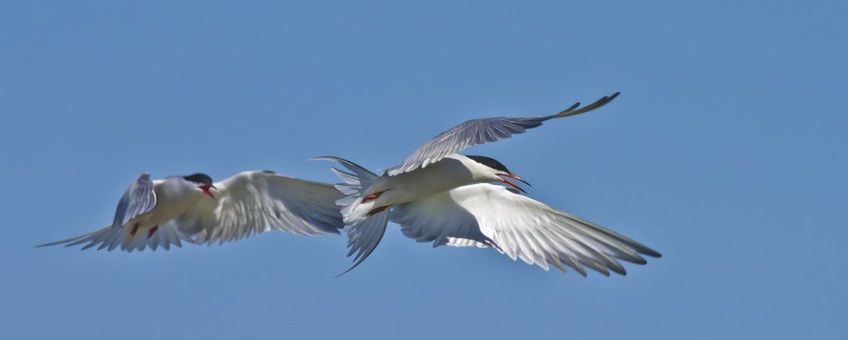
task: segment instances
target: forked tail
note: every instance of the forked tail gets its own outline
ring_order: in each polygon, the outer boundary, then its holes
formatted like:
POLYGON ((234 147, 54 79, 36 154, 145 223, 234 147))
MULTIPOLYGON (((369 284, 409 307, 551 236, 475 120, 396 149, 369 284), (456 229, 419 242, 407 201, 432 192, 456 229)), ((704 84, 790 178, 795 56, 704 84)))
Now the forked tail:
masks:
POLYGON ((380 176, 350 161, 341 158, 329 156, 313 158, 319 160, 327 160, 337 162, 346 168, 349 172, 335 168, 331 170, 341 178, 344 183, 338 183, 335 187, 345 195, 335 203, 342 208, 341 212, 344 218, 345 228, 348 238, 349 257, 355 254, 354 263, 351 267, 339 275, 343 275, 356 267, 366 259, 378 245, 384 234, 388 221, 388 210, 379 210, 375 214, 372 210, 374 201, 363 202, 362 196, 380 176))

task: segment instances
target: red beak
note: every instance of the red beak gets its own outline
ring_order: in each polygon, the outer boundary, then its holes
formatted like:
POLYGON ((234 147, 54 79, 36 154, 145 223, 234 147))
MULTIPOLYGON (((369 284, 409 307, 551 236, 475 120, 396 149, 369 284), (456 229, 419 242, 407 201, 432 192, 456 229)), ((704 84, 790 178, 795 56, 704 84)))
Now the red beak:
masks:
POLYGON ((505 179, 501 179, 502 182, 509 185, 519 191, 523 193, 527 193, 526 192, 524 189, 517 185, 505 179))
POLYGON ((502 179, 500 181, 510 186, 523 193, 526 193, 526 191, 522 188, 514 183, 509 181, 510 180, 502 179))
MULTIPOLYGON (((529 186, 533 186, 531 184, 520 177, 512 173, 507 173, 499 176, 503 176, 517 180, 529 186)), ((512 182, 503 178, 501 178, 501 182, 502 182, 510 186, 523 193, 527 193, 524 189, 512 182)))
POLYGON ((200 187, 203 193, 214 199, 215 198, 213 194, 211 193, 210 188, 218 189, 215 186, 210 184, 211 185, 201 185, 200 187))
POLYGON ((522 178, 512 173, 510 173, 506 176, 515 179, 529 186, 533 186, 531 184, 522 178))

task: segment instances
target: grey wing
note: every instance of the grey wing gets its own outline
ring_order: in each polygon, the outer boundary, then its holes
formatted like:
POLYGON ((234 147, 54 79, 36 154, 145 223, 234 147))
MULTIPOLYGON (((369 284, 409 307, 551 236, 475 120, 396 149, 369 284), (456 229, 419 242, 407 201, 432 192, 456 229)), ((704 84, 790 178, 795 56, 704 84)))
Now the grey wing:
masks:
POLYGON ((175 224, 180 232, 190 236, 194 242, 211 244, 237 240, 251 235, 273 230, 285 231, 301 235, 319 235, 327 233, 336 233, 344 226, 339 208, 334 202, 344 196, 333 185, 297 179, 261 171, 242 173, 215 184, 218 190, 214 191, 215 199, 204 198, 190 212, 171 222, 175 224))
POLYGON ((450 191, 445 191, 423 199, 401 204, 392 209, 389 216, 391 221, 400 225, 402 234, 419 242, 432 242, 434 248, 442 245, 457 246, 474 246, 479 247, 496 246, 493 241, 482 233, 476 217, 467 210, 455 202, 450 191))
POLYGON ((467 121, 439 134, 418 148, 400 165, 387 170, 387 175, 392 176, 412 171, 438 161, 448 155, 474 145, 483 144, 511 137, 512 135, 522 133, 529 129, 539 126, 547 120, 577 115, 597 109, 605 105, 618 96, 620 92, 616 92, 611 95, 605 96, 589 105, 580 107, 578 103, 556 114, 538 117, 510 118, 503 117, 476 119, 467 121))
POLYGON ((519 194, 514 193, 501 186, 486 183, 463 186, 402 205, 392 211, 391 220, 401 225, 404 234, 421 242, 433 241, 434 247, 442 245, 466 247, 470 246, 481 247, 491 246, 514 260, 518 259, 547 270, 552 266, 564 271, 568 267, 585 276, 587 267, 606 275, 612 271, 623 275, 627 272, 618 260, 639 264, 648 263, 642 256, 661 257, 658 252, 616 232, 552 208, 540 202, 519 194))
POLYGON ((35 247, 42 247, 58 245, 63 245, 67 247, 82 245, 81 250, 85 250, 96 246, 98 250, 106 250, 111 251, 118 248, 129 253, 135 250, 144 250, 146 246, 155 252, 158 247, 168 251, 172 245, 182 247, 182 241, 189 242, 194 242, 189 238, 183 234, 172 225, 169 224, 159 227, 157 232, 151 236, 134 238, 130 243, 123 242, 128 235, 124 233, 123 228, 110 225, 95 231, 82 235, 59 241, 42 244, 35 247))
POLYGON ((154 189, 154 185, 148 173, 142 173, 137 179, 128 189, 122 197, 117 207, 113 224, 114 227, 121 227, 134 218, 149 212, 155 208, 157 203, 157 198, 154 189))
POLYGON ((147 245, 154 251, 160 247, 166 250, 170 249, 170 245, 181 246, 181 241, 192 241, 171 226, 162 226, 152 237, 142 238, 136 238, 135 243, 127 244, 124 240, 127 236, 123 227, 128 221, 152 211, 157 206, 157 199, 154 189, 154 185, 148 173, 143 173, 127 190, 119 202, 113 223, 103 228, 83 235, 59 241, 43 244, 37 247, 57 245, 63 245, 67 247, 81 245, 83 250, 95 247, 98 251, 104 249, 111 251, 119 247, 123 251, 143 250, 147 245))

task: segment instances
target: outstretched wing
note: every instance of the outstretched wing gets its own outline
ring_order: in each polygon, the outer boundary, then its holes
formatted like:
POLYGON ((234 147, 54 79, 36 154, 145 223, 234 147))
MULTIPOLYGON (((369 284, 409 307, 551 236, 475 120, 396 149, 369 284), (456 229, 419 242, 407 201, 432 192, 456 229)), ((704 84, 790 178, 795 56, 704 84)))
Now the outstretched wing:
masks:
POLYGON ((390 215, 392 221, 401 224, 404 234, 419 241, 433 241, 434 245, 469 246, 483 247, 491 245, 514 260, 519 259, 548 270, 550 264, 563 271, 567 265, 585 277, 585 266, 608 276, 610 271, 624 275, 625 271, 617 259, 644 265, 646 261, 641 255, 660 257, 659 253, 635 241, 610 230, 557 210, 537 201, 492 184, 475 184, 461 187, 395 208, 390 215))
POLYGON ((171 226, 160 227, 154 237, 140 238, 134 243, 128 245, 124 238, 130 237, 124 227, 127 223, 137 217, 150 212, 156 207, 158 201, 154 188, 154 184, 148 173, 143 173, 127 190, 119 202, 113 224, 83 235, 59 241, 43 244, 37 247, 57 245, 63 245, 67 247, 81 245, 83 250, 95 247, 99 250, 105 249, 110 251, 119 247, 125 251, 142 250, 147 246, 154 250, 160 247, 168 250, 173 245, 178 247, 182 245, 181 241, 190 241, 187 237, 171 226))
POLYGON ((605 96, 591 104, 580 108, 578 103, 559 113, 547 116, 520 118, 508 118, 502 117, 477 119, 469 120, 441 133, 418 148, 400 165, 387 170, 387 175, 392 176, 412 171, 416 169, 425 167, 440 160, 449 154, 455 153, 470 146, 492 142, 510 137, 515 134, 523 133, 528 129, 534 128, 551 119, 572 116, 591 111, 604 106, 618 96, 620 92, 605 96))
POLYGON ((339 209, 334 202, 343 196, 333 185, 297 179, 264 171, 242 172, 214 185, 218 188, 212 192, 216 199, 203 199, 190 211, 181 217, 172 221, 183 234, 190 235, 195 242, 212 244, 236 240, 252 235, 272 230, 285 231, 301 235, 318 235, 328 233, 337 233, 344 225, 339 209))
POLYGON ((122 197, 118 204, 113 222, 113 227, 119 228, 125 225, 129 221, 137 217, 153 210, 157 204, 157 198, 154 189, 154 184, 150 177, 149 173, 142 173, 137 179, 128 189, 122 197))
POLYGON ((166 250, 169 250, 171 246, 181 247, 183 241, 191 243, 191 239, 183 234, 172 225, 167 225, 157 228, 157 232, 151 235, 139 235, 139 237, 133 237, 121 227, 118 227, 110 225, 90 233, 59 241, 39 245, 35 247, 43 247, 57 245, 63 245, 66 247, 70 247, 84 244, 80 250, 84 250, 95 247, 98 251, 104 249, 111 251, 119 247, 122 251, 131 252, 135 250, 141 251, 148 247, 154 251, 161 247, 166 250), (131 241, 125 242, 128 237, 131 241))

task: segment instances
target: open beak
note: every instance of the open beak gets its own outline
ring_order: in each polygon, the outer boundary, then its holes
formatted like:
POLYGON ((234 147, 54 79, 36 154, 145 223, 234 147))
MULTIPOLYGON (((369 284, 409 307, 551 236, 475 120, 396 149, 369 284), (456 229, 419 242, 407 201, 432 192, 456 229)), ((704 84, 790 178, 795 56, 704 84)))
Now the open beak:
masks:
POLYGON ((215 198, 213 194, 211 193, 210 189, 214 189, 217 190, 217 186, 216 188, 215 186, 211 184, 209 185, 200 186, 204 194, 214 199, 215 198))
POLYGON ((510 173, 506 175, 511 178, 519 181, 527 185, 532 187, 532 185, 528 182, 522 178, 512 173, 510 173))
MULTIPOLYGON (((527 192, 522 188, 514 183, 506 179, 502 178, 501 177, 501 182, 502 182, 510 186, 523 193, 527 192)), ((511 173, 507 174, 501 176, 503 176, 518 180, 525 184, 530 185, 530 184, 521 178, 511 173)))

